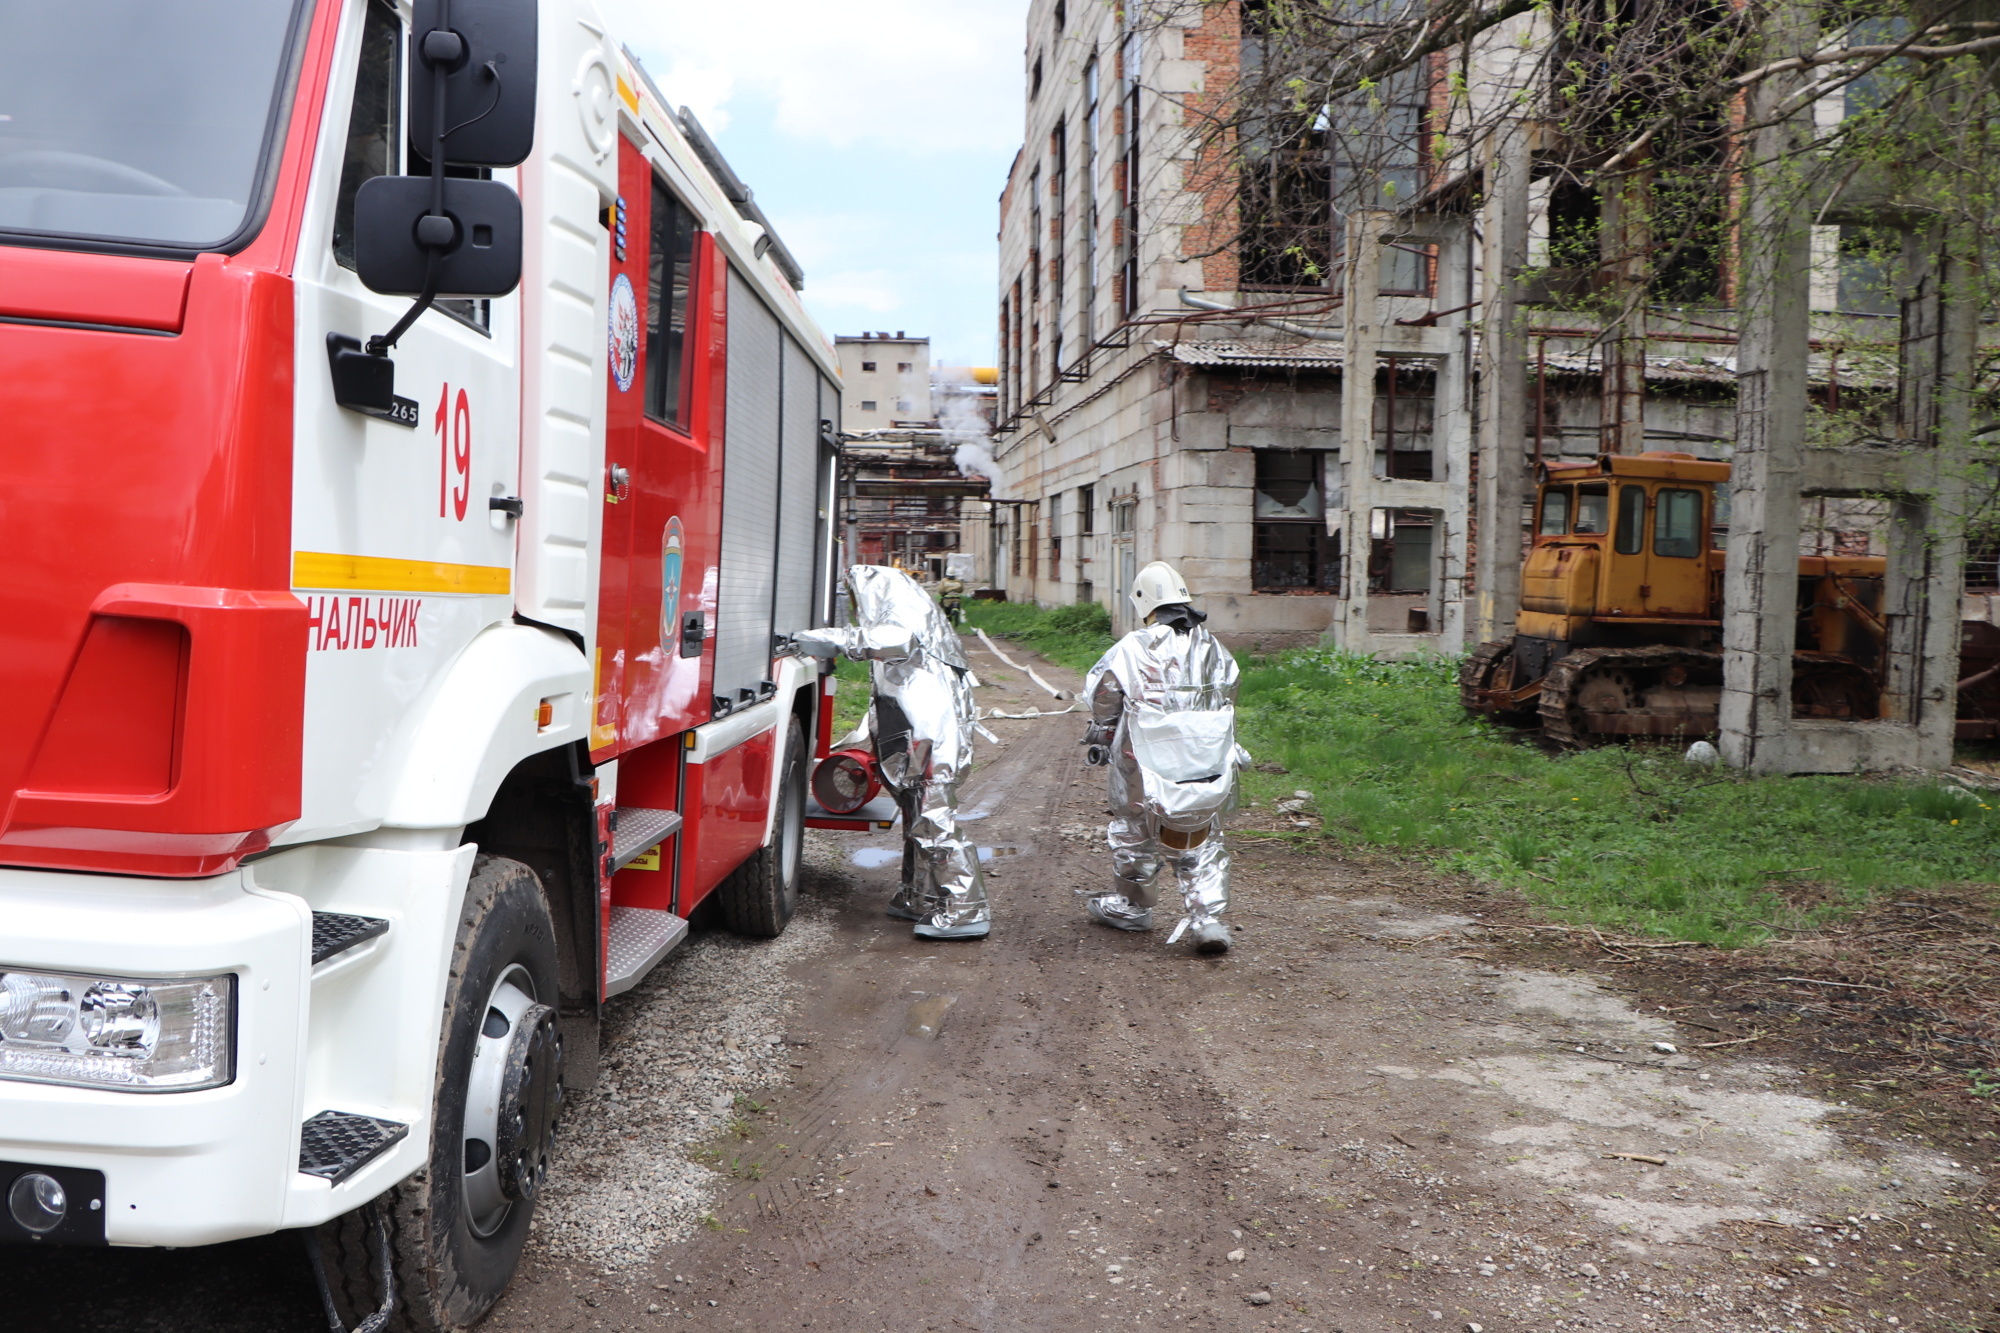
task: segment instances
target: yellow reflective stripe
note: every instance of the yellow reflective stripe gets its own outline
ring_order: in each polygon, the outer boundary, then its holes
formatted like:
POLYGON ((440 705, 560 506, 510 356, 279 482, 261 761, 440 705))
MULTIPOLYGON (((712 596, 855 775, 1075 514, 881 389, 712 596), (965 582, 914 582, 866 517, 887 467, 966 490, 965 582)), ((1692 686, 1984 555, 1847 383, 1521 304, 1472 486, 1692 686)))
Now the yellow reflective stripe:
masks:
POLYGON ((639 98, 635 90, 620 75, 616 79, 616 89, 619 97, 631 111, 635 115, 639 114, 640 108, 639 98))
POLYGON ((511 590, 511 571, 507 568, 300 551, 294 554, 292 577, 293 588, 393 592, 508 595, 511 590))

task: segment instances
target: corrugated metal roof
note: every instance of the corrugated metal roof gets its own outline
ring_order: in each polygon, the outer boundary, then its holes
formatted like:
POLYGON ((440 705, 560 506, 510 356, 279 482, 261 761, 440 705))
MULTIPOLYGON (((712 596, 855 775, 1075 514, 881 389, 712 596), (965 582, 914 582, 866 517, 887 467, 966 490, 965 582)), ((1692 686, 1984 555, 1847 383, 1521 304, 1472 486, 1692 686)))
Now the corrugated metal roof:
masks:
POLYGON ((1340 369, 1344 358, 1338 342, 1304 342, 1298 343, 1223 341, 1156 341, 1154 346, 1184 364, 1203 366, 1325 371, 1340 369))
MULTIPOLYGON (((1218 368, 1336 371, 1344 364, 1344 350, 1339 342, 1260 342, 1204 340, 1154 343, 1156 349, 1185 365, 1218 368)), ((1645 376, 1650 382, 1734 385, 1737 378, 1737 358, 1733 355, 1648 356, 1645 376)), ((1595 375, 1601 372, 1602 358, 1598 350, 1559 351, 1551 347, 1545 355, 1548 372, 1569 375, 1595 375)), ((1841 384, 1859 387, 1887 384, 1880 376, 1868 374, 1850 358, 1839 366, 1841 384)), ((1808 379, 1815 385, 1828 383, 1834 366, 1830 357, 1818 354, 1809 358, 1808 379)), ((1538 363, 1533 353, 1528 362, 1531 374, 1538 363)))

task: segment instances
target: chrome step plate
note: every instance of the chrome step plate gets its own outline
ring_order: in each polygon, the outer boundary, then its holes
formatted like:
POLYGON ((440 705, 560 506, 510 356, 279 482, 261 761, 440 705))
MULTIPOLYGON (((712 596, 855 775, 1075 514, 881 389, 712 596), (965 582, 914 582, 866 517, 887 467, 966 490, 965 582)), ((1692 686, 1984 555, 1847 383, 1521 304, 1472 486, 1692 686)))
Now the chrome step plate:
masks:
POLYGON ((633 988, 687 936, 689 927, 685 919, 665 910, 613 905, 610 912, 605 991, 606 997, 618 995, 633 988))
POLYGON ((610 870, 615 873, 677 832, 682 826, 682 817, 678 812, 635 807, 618 807, 610 870))

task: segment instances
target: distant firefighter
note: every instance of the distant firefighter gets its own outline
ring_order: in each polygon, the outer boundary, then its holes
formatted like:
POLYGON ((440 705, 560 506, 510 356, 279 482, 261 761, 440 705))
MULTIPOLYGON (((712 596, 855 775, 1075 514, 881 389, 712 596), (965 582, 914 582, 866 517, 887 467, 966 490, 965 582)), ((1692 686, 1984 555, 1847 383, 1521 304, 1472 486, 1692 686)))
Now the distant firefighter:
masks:
POLYGON ((932 939, 979 939, 990 932, 990 908, 976 849, 962 831, 956 813, 956 783, 970 764, 976 720, 970 675, 957 634, 936 602, 907 573, 884 566, 852 566, 847 575, 859 625, 801 631, 792 640, 799 650, 821 658, 842 654, 872 663, 873 696, 870 723, 879 771, 900 806, 906 841, 902 885, 888 907, 890 915, 914 921, 914 935, 932 939))
POLYGON ((1140 570, 1129 598, 1143 624, 1112 647, 1089 673, 1083 690, 1093 717, 1085 738, 1089 763, 1109 766, 1109 828, 1115 888, 1089 898, 1086 911, 1098 923, 1129 931, 1150 931, 1161 866, 1170 869, 1181 893, 1185 913, 1168 938, 1171 944, 1187 934, 1196 952, 1216 955, 1230 949, 1230 934, 1221 917, 1227 906, 1229 861, 1222 830, 1223 818, 1233 806, 1236 768, 1249 759, 1234 742, 1234 702, 1239 671, 1233 657, 1205 628, 1179 573, 1162 561, 1140 570))
POLYGON ((965 584, 955 574, 947 572, 937 585, 938 602, 950 622, 955 626, 961 623, 965 584))

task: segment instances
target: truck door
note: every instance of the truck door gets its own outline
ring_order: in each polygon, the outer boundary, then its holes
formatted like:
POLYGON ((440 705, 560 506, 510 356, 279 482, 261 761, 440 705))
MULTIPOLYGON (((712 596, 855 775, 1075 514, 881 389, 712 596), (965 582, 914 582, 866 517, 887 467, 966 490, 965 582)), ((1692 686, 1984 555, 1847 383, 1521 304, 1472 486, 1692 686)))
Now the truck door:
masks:
POLYGON ((615 505, 607 505, 604 583, 600 614, 603 692, 598 722, 616 721, 618 749, 630 749, 707 722, 711 704, 702 683, 718 538, 707 368, 710 360, 712 244, 692 210, 656 175, 638 147, 621 137, 611 284, 611 342, 607 458, 624 479, 615 505))
POLYGON ((1706 496, 1701 488, 1662 484, 1653 491, 1647 549, 1643 606, 1648 615, 1701 618, 1709 615, 1706 496))
POLYGON ((442 302, 415 322, 394 350, 398 419, 384 420, 341 408, 333 400, 326 348, 329 333, 364 340, 389 328, 409 305, 408 299, 370 293, 354 273, 354 200, 362 181, 407 170, 403 86, 410 42, 395 6, 368 0, 345 18, 311 194, 320 201, 303 226, 294 276, 298 351, 293 502, 294 587, 310 612, 303 828, 369 825, 380 791, 367 774, 392 753, 400 723, 430 679, 485 627, 510 617, 515 541, 510 507, 493 503, 518 495, 520 297, 442 302))

